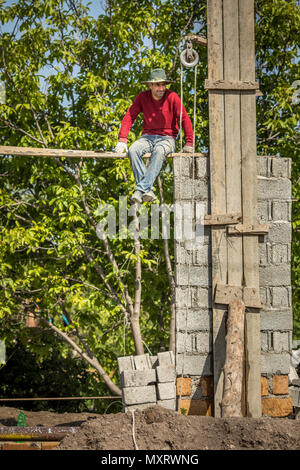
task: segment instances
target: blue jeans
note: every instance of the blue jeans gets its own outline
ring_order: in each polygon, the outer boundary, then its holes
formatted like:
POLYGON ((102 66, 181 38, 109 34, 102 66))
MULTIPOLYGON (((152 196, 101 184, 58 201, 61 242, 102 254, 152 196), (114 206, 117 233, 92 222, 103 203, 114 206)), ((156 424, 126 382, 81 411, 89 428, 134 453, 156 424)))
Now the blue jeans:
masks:
POLYGON ((144 193, 150 191, 161 169, 167 154, 175 152, 176 146, 176 140, 170 136, 154 135, 143 135, 129 147, 128 153, 136 182, 137 184, 136 189, 144 193), (150 163, 147 168, 142 157, 147 153, 151 153, 150 163))

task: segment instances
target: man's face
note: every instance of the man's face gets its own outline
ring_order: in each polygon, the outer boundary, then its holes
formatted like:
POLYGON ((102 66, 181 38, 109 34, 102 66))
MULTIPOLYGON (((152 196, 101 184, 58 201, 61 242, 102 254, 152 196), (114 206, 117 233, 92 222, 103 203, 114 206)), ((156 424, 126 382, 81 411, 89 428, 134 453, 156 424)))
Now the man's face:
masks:
POLYGON ((166 83, 164 82, 160 82, 156 83, 149 83, 149 87, 151 91, 152 95, 152 97, 156 100, 160 100, 163 96, 166 90, 166 83))

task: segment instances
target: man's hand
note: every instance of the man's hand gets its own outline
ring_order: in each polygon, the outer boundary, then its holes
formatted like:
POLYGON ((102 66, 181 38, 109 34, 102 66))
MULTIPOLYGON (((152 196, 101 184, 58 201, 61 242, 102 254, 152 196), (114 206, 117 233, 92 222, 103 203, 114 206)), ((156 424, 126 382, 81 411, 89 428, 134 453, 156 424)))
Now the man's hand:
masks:
POLYGON ((119 141, 114 150, 115 153, 127 153, 128 149, 127 148, 127 144, 124 142, 119 141))
POLYGON ((185 145, 182 151, 184 153, 193 153, 193 146, 185 145))

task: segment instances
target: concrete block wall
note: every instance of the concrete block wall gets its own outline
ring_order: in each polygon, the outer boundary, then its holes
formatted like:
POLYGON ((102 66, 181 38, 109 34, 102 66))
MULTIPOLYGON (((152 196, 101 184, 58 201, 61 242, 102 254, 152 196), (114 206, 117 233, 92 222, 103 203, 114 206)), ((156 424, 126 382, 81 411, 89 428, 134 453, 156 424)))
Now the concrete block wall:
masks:
MULTIPOLYGON (((259 237, 260 279, 260 291, 263 308, 261 312, 261 363, 262 385, 262 409, 264 415, 277 416, 288 416, 292 411, 292 402, 289 396, 287 379, 289 371, 292 342, 292 308, 290 266, 291 256, 291 160, 285 158, 269 156, 257 157, 258 179, 258 221, 269 225, 269 235, 259 237)), ((176 324, 176 363, 178 408, 190 414, 211 414, 213 395, 211 275, 210 226, 205 226, 201 242, 185 239, 175 240, 176 324)), ((206 213, 210 213, 209 176, 209 160, 205 157, 199 157, 189 158, 174 159, 174 204, 183 206, 192 199, 195 205, 202 204, 206 213)))

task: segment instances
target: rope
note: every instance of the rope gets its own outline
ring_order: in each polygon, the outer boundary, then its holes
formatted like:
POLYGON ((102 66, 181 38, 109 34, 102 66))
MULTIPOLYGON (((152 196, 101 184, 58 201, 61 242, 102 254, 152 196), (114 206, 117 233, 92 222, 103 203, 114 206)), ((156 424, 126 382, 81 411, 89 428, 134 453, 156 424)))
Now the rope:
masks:
POLYGON ((131 410, 132 418, 132 434, 135 450, 139 450, 138 446, 136 442, 135 435, 135 421, 134 410, 131 410))
MULTIPOLYGON (((195 155, 195 141, 196 119, 196 97, 197 75, 197 65, 195 66, 194 83, 194 98, 193 121, 193 142, 192 165, 192 214, 195 215, 194 205, 195 191, 195 186, 194 182, 195 176, 195 163, 194 159, 195 155)), ((187 330, 188 303, 188 302, 191 297, 190 278, 190 274, 191 260, 189 256, 188 269, 188 295, 187 299, 185 303, 185 325, 184 346, 182 366, 181 379, 179 399, 181 403, 182 396, 183 384, 183 380, 185 361, 186 352, 187 330)), ((183 97, 183 69, 181 64, 181 102, 180 125, 180 135, 181 153, 182 151, 182 119, 183 97)), ((180 157, 180 174, 182 174, 181 162, 183 157, 180 157)), ((179 196, 181 201, 181 185, 180 187, 179 196)))

